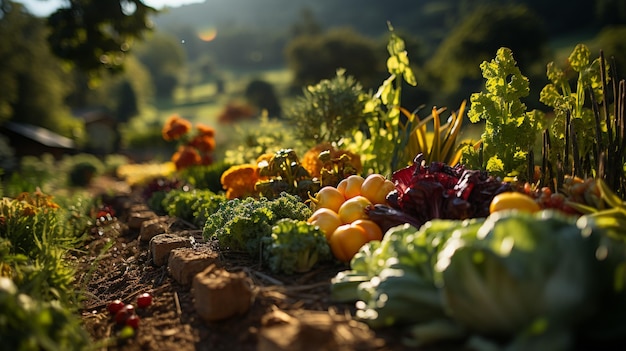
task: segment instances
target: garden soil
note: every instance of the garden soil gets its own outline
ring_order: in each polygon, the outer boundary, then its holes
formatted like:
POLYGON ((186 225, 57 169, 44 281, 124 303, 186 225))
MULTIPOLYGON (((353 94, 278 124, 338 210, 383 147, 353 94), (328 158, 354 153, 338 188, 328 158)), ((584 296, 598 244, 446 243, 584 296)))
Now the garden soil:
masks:
MULTIPOLYGON (((154 266, 148 243, 140 240, 138 230, 129 228, 128 221, 134 211, 147 206, 140 195, 118 180, 104 178, 95 179, 91 187, 94 196, 99 196, 116 210, 116 218, 107 225, 93 230, 84 249, 76 253, 74 259, 78 264, 77 289, 84 291, 84 301, 80 312, 85 327, 91 335, 98 350, 152 350, 156 351, 225 350, 402 350, 409 349, 402 342, 402 331, 398 329, 374 331, 353 319, 353 304, 335 304, 330 299, 330 279, 348 266, 337 264, 319 265, 306 274, 276 275, 263 268, 257 261, 240 252, 220 251, 212 241, 198 243, 219 251, 218 266, 229 272, 245 272, 249 280, 254 296, 251 306, 245 313, 222 320, 210 322, 203 320, 197 312, 191 287, 179 284, 172 276, 167 266, 154 266), (134 335, 128 338, 120 338, 121 329, 107 310, 107 304, 116 299, 135 304, 137 295, 146 292, 153 294, 153 303, 145 309, 136 309, 141 323, 134 335)), ((183 231, 200 234, 202 230, 175 218, 168 218, 168 233, 183 231)))

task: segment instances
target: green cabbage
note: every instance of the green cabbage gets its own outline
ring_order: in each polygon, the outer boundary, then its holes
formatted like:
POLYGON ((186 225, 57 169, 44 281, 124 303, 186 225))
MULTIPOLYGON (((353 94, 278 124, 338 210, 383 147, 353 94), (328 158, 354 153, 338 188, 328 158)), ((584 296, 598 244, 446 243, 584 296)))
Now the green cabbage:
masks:
POLYGON ((475 332, 486 335, 513 336, 519 332, 537 326, 547 330, 554 326, 567 329, 578 324, 595 312, 599 282, 598 272, 601 263, 596 256, 600 241, 597 230, 590 226, 577 225, 575 217, 568 217, 552 211, 544 211, 534 214, 510 211, 491 215, 477 231, 474 237, 451 237, 440 252, 435 268, 439 275, 445 305, 453 319, 475 332))

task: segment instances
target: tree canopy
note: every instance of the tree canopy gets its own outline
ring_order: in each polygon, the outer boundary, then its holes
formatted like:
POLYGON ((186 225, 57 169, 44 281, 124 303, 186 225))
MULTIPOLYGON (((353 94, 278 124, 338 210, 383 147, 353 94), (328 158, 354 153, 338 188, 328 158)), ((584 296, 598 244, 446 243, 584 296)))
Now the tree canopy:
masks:
POLYGON ((69 0, 69 7, 60 8, 48 17, 48 22, 51 32, 48 40, 54 54, 63 59, 74 64, 81 70, 91 73, 96 73, 103 68, 116 71, 121 69, 126 54, 130 49, 135 39, 142 38, 145 32, 151 30, 152 26, 150 15, 158 11, 144 4, 141 0, 125 0, 111 1, 89 0, 69 0))
POLYGON ((26 12, 22 5, 15 3, 2 1, 2 15, 0 19, 0 83, 0 123, 12 119, 20 122, 41 126, 55 131, 61 134, 74 137, 78 127, 77 122, 71 119, 69 110, 65 104, 64 99, 72 88, 68 74, 62 70, 58 62, 49 49, 46 43, 47 28, 42 20, 33 16, 26 12))

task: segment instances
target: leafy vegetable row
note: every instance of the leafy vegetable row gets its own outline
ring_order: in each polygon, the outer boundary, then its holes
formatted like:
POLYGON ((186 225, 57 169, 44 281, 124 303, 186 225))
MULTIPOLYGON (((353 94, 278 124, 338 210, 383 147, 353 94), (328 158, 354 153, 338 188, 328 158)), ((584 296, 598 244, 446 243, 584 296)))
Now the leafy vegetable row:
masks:
POLYGON ((470 345, 490 345, 492 350, 527 350, 532 349, 569 350, 578 342, 594 342, 600 345, 618 340, 626 325, 626 291, 623 287, 623 265, 626 259, 626 242, 609 237, 587 217, 576 218, 553 210, 544 210, 533 214, 520 211, 501 211, 484 218, 464 220, 433 220, 419 228, 407 224, 394 227, 387 232, 382 241, 373 241, 363 246, 351 262, 351 269, 340 273, 333 279, 332 297, 339 302, 356 301, 357 317, 373 327, 403 326, 411 343, 424 344, 450 339, 465 340, 470 345))

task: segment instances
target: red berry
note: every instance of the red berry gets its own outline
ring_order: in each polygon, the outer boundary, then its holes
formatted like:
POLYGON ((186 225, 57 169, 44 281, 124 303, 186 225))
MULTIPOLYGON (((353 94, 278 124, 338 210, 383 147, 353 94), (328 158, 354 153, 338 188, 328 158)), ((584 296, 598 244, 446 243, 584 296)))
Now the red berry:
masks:
POLYGON ((120 310, 116 313, 115 318, 117 324, 125 324, 128 318, 135 314, 135 309, 133 305, 129 304, 127 305, 126 305, 120 310))
POLYGON ((128 326, 133 327, 131 328, 136 329, 139 327, 140 319, 136 314, 133 314, 126 319, 125 324, 128 326))
POLYGON ((117 299, 108 304, 107 308, 110 314, 112 315, 116 315, 116 313, 122 309, 125 305, 121 300, 117 299))
POLYGON ((137 299, 137 306, 140 308, 145 308, 151 305, 152 301, 152 296, 148 293, 144 293, 140 295, 139 295, 137 299))

